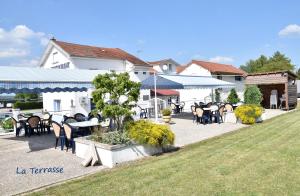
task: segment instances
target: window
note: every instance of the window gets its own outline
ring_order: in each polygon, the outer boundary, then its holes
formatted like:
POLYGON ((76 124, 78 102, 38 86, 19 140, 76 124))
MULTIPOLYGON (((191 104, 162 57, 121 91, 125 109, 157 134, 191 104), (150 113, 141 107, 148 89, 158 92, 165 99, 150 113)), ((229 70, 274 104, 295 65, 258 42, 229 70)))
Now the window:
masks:
POLYGON ((58 52, 54 52, 52 56, 53 56, 53 64, 54 64, 58 63, 57 56, 58 52))
POLYGON ((143 95, 143 101, 148 101, 149 99, 149 95, 143 95))
POLYGON ((54 100, 53 105, 54 103, 54 107, 53 107, 55 112, 57 112, 61 111, 61 100, 54 100))
POLYGON ((235 81, 242 81, 242 76, 235 76, 235 81))
POLYGON ((146 75, 146 72, 143 72, 143 75, 146 75))
POLYGON ((221 75, 217 75, 217 79, 222 80, 222 76, 221 75))
POLYGON ((138 72, 133 72, 137 75, 138 75, 138 72))
POLYGON ((172 64, 169 64, 168 66, 168 70, 171 71, 172 71, 172 64))
POLYGON ((75 107, 74 102, 73 98, 72 100, 71 98, 71 107, 75 107))

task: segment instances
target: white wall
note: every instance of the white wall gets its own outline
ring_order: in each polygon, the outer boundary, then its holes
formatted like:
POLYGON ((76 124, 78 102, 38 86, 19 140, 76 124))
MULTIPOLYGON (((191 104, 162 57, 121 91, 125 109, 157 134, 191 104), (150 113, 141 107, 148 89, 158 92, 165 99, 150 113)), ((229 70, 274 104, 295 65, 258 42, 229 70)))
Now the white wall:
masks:
POLYGON ((208 70, 203 68, 198 65, 194 64, 192 64, 186 68, 180 73, 178 74, 183 75, 189 75, 204 76, 211 76, 210 70, 209 72, 208 70))
POLYGON ((51 68, 62 64, 69 63, 69 67, 70 69, 74 69, 75 67, 73 63, 65 54, 55 47, 53 47, 50 51, 50 52, 46 58, 46 59, 43 65, 41 66, 44 68, 51 68), (55 56, 54 60, 56 61, 54 63, 53 60, 53 54, 56 53, 54 56, 55 56))
POLYGON ((103 59, 90 58, 72 57, 72 59, 74 63, 78 69, 91 69, 106 70, 117 71, 115 72, 125 71, 125 61, 121 60, 103 59))
MULTIPOLYGON (((244 96, 243 95, 245 87, 244 80, 243 76, 241 81, 237 81, 235 80, 235 76, 230 76, 222 75, 222 80, 225 81, 230 82, 235 84, 235 88, 239 97, 241 100, 242 101, 244 100, 244 96)), ((226 100, 232 88, 224 88, 220 91, 221 101, 222 101, 226 100)), ((217 76, 212 76, 215 78, 217 78, 217 76)))
POLYGON ((201 102, 210 102, 211 100, 210 98, 204 99, 207 97, 211 94, 211 89, 180 89, 176 91, 179 91, 180 93, 180 101, 186 102, 185 103, 184 111, 185 111, 189 112, 190 110, 191 105, 193 105, 195 101, 196 102, 198 103, 201 102))
POLYGON ((73 115, 76 113, 82 113, 86 115, 90 112, 90 105, 89 98, 87 105, 81 105, 80 102, 80 98, 83 97, 87 97, 87 92, 56 92, 54 93, 43 93, 43 109, 48 111, 50 112, 54 111, 54 100, 61 100, 61 106, 62 114, 67 115, 73 115), (75 107, 71 107, 71 100, 73 100, 73 106, 75 107))

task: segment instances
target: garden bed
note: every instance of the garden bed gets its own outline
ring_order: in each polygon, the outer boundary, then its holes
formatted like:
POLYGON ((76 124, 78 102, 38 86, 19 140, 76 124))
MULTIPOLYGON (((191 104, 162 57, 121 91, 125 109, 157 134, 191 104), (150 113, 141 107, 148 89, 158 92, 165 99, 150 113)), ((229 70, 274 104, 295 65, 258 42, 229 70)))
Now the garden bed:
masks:
POLYGON ((90 144, 92 141, 95 145, 96 149, 98 157, 99 157, 102 164, 103 165, 108 167, 111 168, 119 164, 124 162, 136 160, 144 157, 151 156, 157 154, 159 154, 163 152, 162 147, 155 147, 148 145, 135 145, 137 144, 128 145, 124 144, 112 145, 96 142, 88 139, 88 137, 80 137, 74 139, 76 148, 76 156, 80 157, 81 158, 85 158, 87 152, 88 152, 90 144))

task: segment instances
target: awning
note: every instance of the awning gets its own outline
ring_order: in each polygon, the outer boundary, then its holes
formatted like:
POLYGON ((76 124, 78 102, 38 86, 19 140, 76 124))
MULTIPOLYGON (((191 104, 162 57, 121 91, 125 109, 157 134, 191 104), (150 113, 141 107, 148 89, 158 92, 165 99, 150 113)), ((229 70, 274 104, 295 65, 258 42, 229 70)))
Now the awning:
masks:
POLYGON ((197 76, 177 75, 159 75, 159 76, 169 80, 174 81, 183 85, 185 89, 198 88, 231 88, 235 86, 235 84, 214 78, 210 76, 197 76))
POLYGON ((92 82, 95 77, 99 74, 103 74, 109 71, 97 70, 92 70, 70 69, 48 69, 40 68, 18 67, 0 67, 0 93, 30 93, 53 92, 66 92, 87 91, 88 89, 93 87, 92 82))
MULTIPOLYGON (((160 76, 156 76, 156 89, 182 89, 184 88, 182 84, 175 81, 164 78, 159 75, 160 76)), ((154 75, 150 76, 148 78, 141 82, 141 89, 154 89, 154 75)))
MULTIPOLYGON (((179 92, 175 90, 163 89, 158 89, 156 90, 157 96, 179 96, 179 92)), ((152 88, 151 92, 151 96, 154 96, 154 91, 152 88)))

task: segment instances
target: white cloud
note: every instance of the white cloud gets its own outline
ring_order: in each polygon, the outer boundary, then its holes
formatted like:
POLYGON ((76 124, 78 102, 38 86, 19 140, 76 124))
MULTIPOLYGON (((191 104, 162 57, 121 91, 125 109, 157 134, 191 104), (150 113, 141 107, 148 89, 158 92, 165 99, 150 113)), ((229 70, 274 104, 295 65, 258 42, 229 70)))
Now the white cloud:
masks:
POLYGON ((278 36, 295 36, 300 35, 300 26, 296 24, 291 24, 287 26, 281 30, 280 30, 278 34, 280 35, 278 36))
POLYGON ((35 67, 37 66, 39 62, 39 58, 35 58, 31 59, 24 59, 18 62, 15 62, 10 65, 12 66, 18 66, 31 67, 35 67))
POLYGON ((48 43, 48 39, 46 34, 42 32, 36 32, 24 25, 18 25, 13 28, 14 29, 8 30, 6 30, 2 28, 0 28, 0 58, 25 57, 24 56, 30 55, 31 51, 32 44, 37 41, 40 46, 44 46, 48 43))
POLYGON ((231 57, 219 56, 215 56, 217 57, 213 57, 209 59, 210 62, 221 63, 230 63, 234 62, 234 59, 231 57))
POLYGON ((18 57, 28 56, 26 55, 28 55, 28 51, 26 50, 22 50, 13 48, 9 48, 7 49, 6 49, 2 51, 0 49, 0 58, 18 57))
POLYGON ((140 39, 137 40, 137 45, 144 45, 146 42, 146 40, 140 39))
POLYGON ((192 57, 192 59, 198 60, 201 59, 205 59, 205 57, 199 54, 194 54, 192 57))

